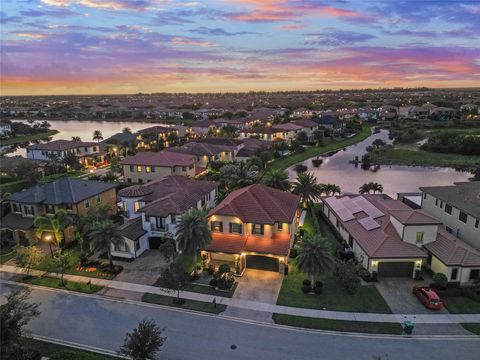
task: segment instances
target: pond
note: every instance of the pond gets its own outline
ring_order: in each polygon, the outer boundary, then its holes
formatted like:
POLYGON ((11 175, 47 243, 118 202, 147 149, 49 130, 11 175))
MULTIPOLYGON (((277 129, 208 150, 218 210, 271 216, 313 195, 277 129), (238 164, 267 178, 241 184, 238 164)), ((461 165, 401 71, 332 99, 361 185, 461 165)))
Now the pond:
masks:
MULTIPOLYGON (((388 130, 381 130, 378 134, 373 134, 363 141, 339 151, 331 156, 322 156, 323 162, 318 169, 312 165, 312 159, 308 159, 302 163, 308 167, 308 171, 315 175, 319 183, 331 183, 340 186, 343 192, 358 193, 358 188, 365 183, 370 182, 376 182, 382 184, 384 188, 384 192, 392 197, 396 198, 396 194, 400 192, 419 192, 418 188, 422 186, 427 186, 450 185, 456 182, 467 181, 472 175, 467 172, 463 172, 450 168, 412 166, 382 165, 377 171, 369 170, 363 170, 360 166, 350 163, 357 155, 360 160, 367 148, 376 139, 381 139, 389 143, 388 134, 388 130)), ((290 179, 293 180, 297 176, 293 166, 287 169, 290 179)))

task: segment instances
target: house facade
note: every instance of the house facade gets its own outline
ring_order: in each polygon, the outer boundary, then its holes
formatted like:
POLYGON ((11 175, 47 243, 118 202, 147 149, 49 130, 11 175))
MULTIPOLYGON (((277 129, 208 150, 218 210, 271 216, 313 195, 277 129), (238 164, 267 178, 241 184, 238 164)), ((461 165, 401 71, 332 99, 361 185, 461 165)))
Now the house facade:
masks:
POLYGON ((128 258, 135 258, 147 249, 154 249, 167 239, 175 239, 176 233, 176 224, 180 216, 191 208, 214 207, 218 184, 210 181, 195 180, 182 176, 167 176, 142 185, 136 185, 120 190, 118 195, 120 199, 119 206, 126 221, 123 226, 128 229, 127 246, 121 249, 112 249, 112 254, 117 257, 128 258))
POLYGON ((125 181, 137 183, 146 183, 158 178, 173 175, 188 176, 192 177, 195 176, 195 165, 196 161, 195 157, 188 154, 166 151, 159 152, 140 152, 132 156, 127 156, 122 162, 123 172, 125 181))
POLYGON ((206 258, 208 262, 218 265, 225 263, 232 265, 239 274, 247 267, 276 271, 283 273, 288 262, 288 255, 293 243, 295 233, 297 229, 301 211, 297 209, 301 197, 259 184, 255 184, 235 191, 230 194, 208 214, 212 233, 212 241, 202 252, 202 257, 206 258))
POLYGON ((168 138, 173 135, 177 137, 179 136, 179 131, 173 127, 165 126, 155 126, 147 128, 137 131, 136 140, 138 141, 137 148, 146 150, 155 149, 160 141, 164 147, 168 147, 172 145, 169 143, 168 138))
POLYGON ((231 161, 235 160, 236 154, 238 151, 238 144, 215 143, 191 141, 179 147, 175 147, 168 150, 170 152, 188 155, 195 158, 197 174, 206 169, 210 161, 231 161))
POLYGON ((66 140, 57 140, 42 144, 35 144, 31 145, 26 148, 26 154, 28 159, 48 161, 53 156, 57 156, 60 160, 69 154, 73 154, 78 158, 80 163, 88 167, 94 165, 96 157, 101 161, 103 161, 100 151, 100 144, 93 142, 74 141, 66 140))

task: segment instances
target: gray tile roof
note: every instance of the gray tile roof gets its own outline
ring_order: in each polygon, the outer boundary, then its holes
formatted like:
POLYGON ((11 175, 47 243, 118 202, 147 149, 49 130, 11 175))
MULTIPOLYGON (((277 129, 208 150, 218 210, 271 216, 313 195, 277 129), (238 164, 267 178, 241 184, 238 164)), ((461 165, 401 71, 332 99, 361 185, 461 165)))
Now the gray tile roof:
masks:
POLYGON ((7 228, 13 230, 19 229, 23 230, 27 230, 31 228, 33 225, 33 221, 34 221, 33 217, 22 217, 22 215, 10 213, 1 218, 1 227, 3 228, 7 228))
POLYGON ((105 182, 97 181, 75 179, 66 177, 53 182, 34 186, 23 191, 12 194, 6 199, 8 200, 21 203, 36 204, 47 204, 51 205, 60 204, 74 204, 116 187, 118 185, 105 182))

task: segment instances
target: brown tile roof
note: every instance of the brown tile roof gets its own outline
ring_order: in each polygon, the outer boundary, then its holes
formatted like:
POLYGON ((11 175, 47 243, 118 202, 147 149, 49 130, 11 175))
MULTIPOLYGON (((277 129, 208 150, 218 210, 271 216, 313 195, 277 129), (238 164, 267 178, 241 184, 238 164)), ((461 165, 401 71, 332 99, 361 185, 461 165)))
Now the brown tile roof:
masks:
POLYGON ((135 240, 139 238, 147 232, 147 231, 143 229, 142 224, 142 219, 143 218, 139 217, 138 218, 131 220, 128 221, 121 225, 120 228, 122 235, 127 238, 131 240, 135 240))
POLYGON ((3 228, 7 228, 13 230, 19 229, 23 230, 27 230, 33 227, 33 224, 34 218, 23 217, 19 214, 15 214, 11 213, 6 215, 1 218, 0 227, 3 228))
POLYGON ((299 130, 303 129, 303 126, 298 125, 292 122, 288 122, 290 123, 286 123, 275 125, 274 125, 273 129, 280 131, 292 131, 299 130))
POLYGON ((212 240, 209 245, 204 250, 210 251, 227 253, 232 254, 240 254, 243 250, 246 240, 242 235, 230 234, 226 234, 212 233, 212 240))
POLYGON ((195 163, 194 157, 190 155, 177 152, 165 151, 159 152, 139 152, 132 156, 128 156, 123 160, 122 165, 144 165, 165 167, 184 166, 189 166, 195 163))
POLYGON ((158 126, 149 127, 144 129, 139 130, 138 133, 141 134, 153 133, 156 134, 162 134, 176 131, 176 129, 166 126, 162 126, 158 125, 158 126))
POLYGON ((232 192, 216 207, 211 211, 209 215, 218 215, 235 216, 248 223, 273 224, 277 222, 287 223, 291 223, 295 216, 298 205, 300 201, 300 197, 293 194, 259 184, 254 184, 232 192))
POLYGON ((424 247, 447 266, 463 266, 467 267, 471 266, 480 267, 480 252, 476 250, 461 240, 455 237, 442 228, 439 228, 436 241, 424 245, 424 247))
POLYGON ((290 244, 290 237, 288 234, 274 235, 272 238, 258 237, 250 235, 249 236, 245 236, 237 234, 212 233, 212 241, 204 250, 216 252, 220 252, 232 254, 239 254, 243 252, 253 252, 265 254, 281 255, 284 256, 288 255, 290 244))
POLYGON ((421 210, 406 209, 404 210, 389 210, 389 214, 399 221, 401 223, 405 225, 413 225, 440 224, 442 223, 421 210))
POLYGON ((298 119, 300 120, 296 120, 292 121, 293 124, 298 125, 302 127, 313 128, 317 128, 318 126, 318 125, 315 121, 307 119, 298 119))
POLYGON ((202 128, 217 127, 217 124, 210 120, 199 120, 201 121, 197 121, 191 125, 193 129, 194 128, 197 127, 202 128))
POLYGON ((84 147, 99 146, 99 144, 95 142, 71 141, 73 140, 55 140, 50 142, 42 144, 34 144, 27 147, 27 149, 36 150, 60 151, 75 149, 80 147, 84 147))
POLYGON ((180 147, 174 147, 167 150, 167 151, 177 153, 181 153, 188 154, 196 156, 217 156, 223 152, 231 152, 236 150, 237 146, 223 145, 217 145, 208 143, 194 142, 189 142, 180 147))

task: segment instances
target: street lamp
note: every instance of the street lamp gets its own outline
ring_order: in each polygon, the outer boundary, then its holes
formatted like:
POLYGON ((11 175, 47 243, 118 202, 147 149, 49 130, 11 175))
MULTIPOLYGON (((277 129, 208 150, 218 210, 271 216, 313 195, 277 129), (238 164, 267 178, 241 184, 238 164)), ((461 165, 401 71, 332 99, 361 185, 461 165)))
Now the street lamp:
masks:
POLYGON ((45 237, 45 241, 48 242, 51 253, 52 258, 54 257, 52 248, 51 244, 52 236, 49 234, 48 233, 45 237))

